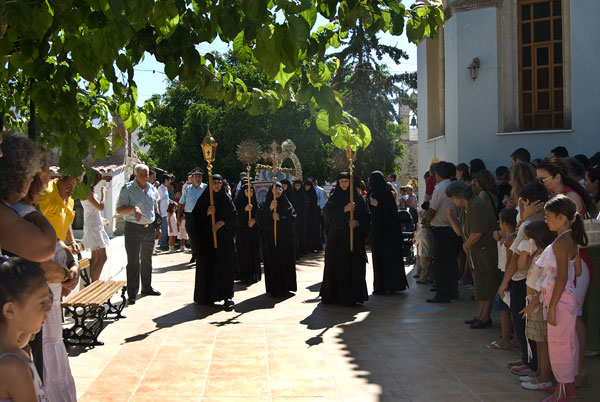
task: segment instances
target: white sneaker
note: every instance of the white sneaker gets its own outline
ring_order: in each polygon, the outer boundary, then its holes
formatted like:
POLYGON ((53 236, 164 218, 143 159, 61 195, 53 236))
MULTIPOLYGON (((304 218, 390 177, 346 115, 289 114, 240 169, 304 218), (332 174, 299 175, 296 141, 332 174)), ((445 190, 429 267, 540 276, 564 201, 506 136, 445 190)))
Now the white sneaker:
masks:
POLYGON ((528 382, 533 381, 537 379, 537 377, 533 376, 520 376, 519 379, 522 382, 528 382))
POLYGON ((531 390, 544 390, 552 386, 552 382, 548 382, 538 383, 536 379, 532 381, 525 382, 521 382, 521 386, 526 389, 531 390))

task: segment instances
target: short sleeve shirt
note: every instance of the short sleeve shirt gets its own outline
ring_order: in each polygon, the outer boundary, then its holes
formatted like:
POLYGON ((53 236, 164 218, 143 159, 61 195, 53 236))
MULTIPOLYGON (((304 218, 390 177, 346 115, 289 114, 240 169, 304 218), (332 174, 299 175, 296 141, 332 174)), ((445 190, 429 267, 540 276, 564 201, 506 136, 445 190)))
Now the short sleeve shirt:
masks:
POLYGON ((179 202, 180 204, 184 204, 184 213, 191 213, 195 206, 197 201, 205 190, 207 186, 205 183, 201 183, 197 188, 192 184, 188 185, 183 191, 182 195, 179 202))
POLYGON ((436 227, 451 227, 451 225, 446 212, 449 207, 454 206, 451 200, 446 194, 446 189, 451 183, 450 179, 445 179, 436 185, 433 194, 432 198, 430 202, 430 207, 437 212, 434 217, 431 221, 431 226, 436 227))
MULTIPOLYGON (((521 253, 519 246, 524 239, 525 241, 525 228, 530 221, 522 222, 517 233, 516 237, 511 246, 510 249, 514 254, 520 255, 521 253)), ((511 279, 514 281, 519 281, 523 280, 527 278, 527 270, 517 270, 511 279)))
POLYGON ((162 183, 158 188, 157 190, 160 198, 159 204, 161 217, 163 217, 167 216, 167 210, 169 203, 169 193, 167 187, 165 187, 162 183))
POLYGON ((39 198, 39 204, 41 212, 48 220, 55 230, 58 238, 63 241, 65 241, 68 230, 72 223, 75 217, 74 206, 74 201, 70 196, 66 203, 60 195, 57 183, 59 179, 55 179, 50 182, 47 189, 43 191, 39 198))
POLYGON ((147 182, 145 189, 140 188, 140 187, 135 179, 124 185, 118 197, 117 207, 128 206, 136 206, 141 210, 142 216, 139 222, 135 220, 135 213, 125 215, 123 219, 127 222, 144 225, 153 223, 155 219, 155 211, 159 195, 157 189, 152 185, 147 182))

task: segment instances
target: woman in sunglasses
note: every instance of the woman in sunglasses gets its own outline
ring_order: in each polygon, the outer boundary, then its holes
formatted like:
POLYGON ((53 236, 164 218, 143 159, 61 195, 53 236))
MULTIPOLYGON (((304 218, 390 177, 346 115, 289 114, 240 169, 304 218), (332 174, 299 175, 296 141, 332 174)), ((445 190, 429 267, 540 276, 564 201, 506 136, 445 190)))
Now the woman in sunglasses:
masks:
MULTIPOLYGON (((562 194, 568 197, 575 203, 577 212, 584 219, 588 216, 597 216, 597 208, 593 200, 585 189, 572 175, 570 166, 564 159, 556 157, 550 157, 543 160, 537 167, 537 180, 545 186, 552 196, 562 194)), ((579 307, 576 325, 576 330, 579 342, 580 349, 579 354, 579 372, 575 382, 576 386, 581 385, 587 380, 587 370, 583 367, 586 345, 586 327, 582 317, 583 313, 583 307, 589 284, 593 266, 592 261, 583 247, 580 251, 582 263, 582 273, 576 280, 576 290, 579 307)))

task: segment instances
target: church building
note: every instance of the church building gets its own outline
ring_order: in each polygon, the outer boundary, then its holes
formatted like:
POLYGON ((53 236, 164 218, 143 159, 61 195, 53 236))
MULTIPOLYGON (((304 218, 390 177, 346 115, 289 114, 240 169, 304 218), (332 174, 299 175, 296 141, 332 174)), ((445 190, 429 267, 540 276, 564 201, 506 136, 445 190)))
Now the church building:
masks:
POLYGON ((418 46, 418 91, 419 175, 423 175, 434 157, 456 163, 482 158, 492 173, 500 165, 510 165, 509 155, 520 146, 529 149, 532 158, 550 156, 550 150, 559 145, 567 147, 571 156, 580 153, 590 156, 600 150, 600 24, 596 21, 600 15, 600 0, 444 0, 445 25, 434 39, 423 40, 418 46))

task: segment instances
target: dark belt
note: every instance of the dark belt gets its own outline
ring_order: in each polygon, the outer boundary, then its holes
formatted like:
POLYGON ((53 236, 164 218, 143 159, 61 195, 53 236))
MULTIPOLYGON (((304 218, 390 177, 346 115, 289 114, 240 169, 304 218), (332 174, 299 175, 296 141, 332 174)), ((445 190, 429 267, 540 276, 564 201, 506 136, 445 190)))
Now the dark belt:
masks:
POLYGON ((146 228, 148 228, 152 226, 152 224, 140 224, 132 222, 126 221, 125 220, 125 224, 128 224, 140 226, 146 228))

